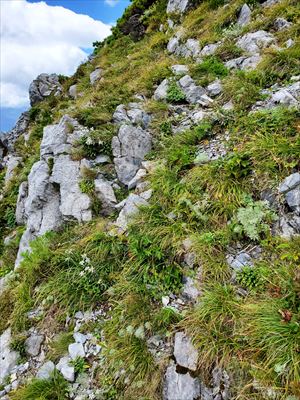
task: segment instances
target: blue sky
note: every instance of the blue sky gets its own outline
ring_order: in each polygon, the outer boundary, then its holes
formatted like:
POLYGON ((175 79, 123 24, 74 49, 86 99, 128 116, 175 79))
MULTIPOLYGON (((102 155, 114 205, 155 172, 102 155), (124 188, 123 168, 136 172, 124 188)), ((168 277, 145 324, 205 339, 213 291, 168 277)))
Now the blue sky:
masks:
POLYGON ((0 0, 1 14, 1 58, 0 81, 1 85, 0 130, 6 131, 12 128, 21 112, 29 108, 28 93, 28 87, 31 81, 40 73, 61 73, 67 75, 74 73, 77 67, 86 57, 92 46, 92 41, 101 40, 108 35, 111 27, 122 14, 125 8, 130 4, 130 0, 0 0))

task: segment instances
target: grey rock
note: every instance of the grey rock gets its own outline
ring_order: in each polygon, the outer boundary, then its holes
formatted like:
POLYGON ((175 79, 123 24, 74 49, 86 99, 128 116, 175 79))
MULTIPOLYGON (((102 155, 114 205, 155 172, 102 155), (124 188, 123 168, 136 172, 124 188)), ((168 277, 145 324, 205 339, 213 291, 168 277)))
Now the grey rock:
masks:
POLYGON ((41 157, 46 158, 56 156, 61 154, 70 153, 72 148, 72 145, 82 137, 88 134, 88 130, 85 128, 79 125, 77 121, 65 114, 61 119, 58 124, 50 125, 44 128, 42 141, 40 149, 41 157))
POLYGON ((65 379, 69 381, 70 382, 74 382, 75 378, 75 373, 74 366, 70 365, 69 362, 70 360, 68 356, 64 356, 66 357, 61 358, 59 362, 56 367, 61 373, 65 379))
POLYGON ((182 14, 187 10, 191 3, 191 1, 189 0, 169 0, 167 6, 167 14, 176 13, 182 14))
POLYGON ((256 32, 248 33, 241 37, 236 43, 237 46, 248 53, 253 55, 258 53, 263 49, 268 47, 276 42, 275 37, 271 34, 265 31, 261 30, 256 32))
POLYGON ((143 181, 143 178, 147 175, 147 171, 144 169, 139 169, 136 174, 131 180, 128 184, 128 189, 132 189, 136 187, 137 185, 143 181))
POLYGON ((285 43, 286 48, 292 48, 290 47, 294 46, 295 42, 294 40, 290 39, 288 39, 285 43))
POLYGON ((38 103, 42 101, 47 97, 53 94, 56 96, 62 93, 62 87, 60 83, 59 84, 59 79, 58 75, 54 74, 46 74, 41 74, 30 84, 29 91, 30 104, 33 106, 38 103))
POLYGON ((198 357, 198 353, 191 341, 189 337, 183 332, 178 332, 175 334, 174 353, 175 358, 177 364, 183 367, 193 371, 197 370, 198 357))
POLYGON ((79 332, 77 332, 73 334, 74 339, 76 343, 79 343, 84 344, 87 340, 87 335, 85 335, 79 332))
POLYGON ((163 390, 163 400, 194 400, 198 399, 201 393, 201 383, 198 378, 194 378, 188 373, 184 374, 180 374, 176 372, 176 367, 174 363, 171 363, 166 370, 165 379, 163 390))
POLYGON ((117 107, 113 115, 113 119, 115 123, 120 124, 128 124, 139 125, 145 128, 149 125, 150 120, 150 116, 144 111, 140 103, 129 103, 126 108, 125 105, 121 104, 117 107))
POLYGON ((285 179, 279 187, 279 192, 284 194, 285 195, 285 199, 290 209, 295 212, 300 214, 300 173, 297 172, 292 174, 286 178, 285 179))
POLYGON ((209 96, 213 97, 217 96, 222 93, 223 90, 222 85, 219 79, 216 80, 208 85, 206 89, 209 96))
POLYGON ((275 107, 279 105, 283 105, 289 107, 293 107, 300 108, 300 82, 296 82, 279 89, 273 89, 273 92, 268 99, 262 102, 257 102, 253 109, 266 109, 264 108, 270 109, 275 107))
POLYGON ((294 189, 300 185, 300 173, 298 172, 297 172, 290 175, 286 178, 284 180, 279 187, 279 189, 278 189, 280 193, 285 193, 293 189, 294 189))
POLYGON ((54 363, 52 361, 48 361, 42 365, 39 369, 36 375, 36 378, 41 379, 49 379, 54 371, 55 367, 54 363))
POLYGON ((238 25, 243 27, 244 26, 248 25, 251 19, 251 10, 247 4, 244 4, 241 9, 237 22, 238 25))
POLYGON ((192 104, 201 103, 205 94, 205 90, 200 86, 197 86, 194 81, 189 75, 186 75, 180 79, 178 83, 180 87, 184 93, 188 102, 192 104))
POLYGON ((292 26, 292 23, 287 21, 286 19, 282 18, 276 18, 275 23, 274 21, 274 26, 277 31, 281 31, 287 29, 292 26))
POLYGON ((192 277, 185 277, 184 279, 184 283, 182 293, 183 297, 191 301, 197 301, 197 300, 200 295, 200 291, 198 288, 197 282, 196 280, 191 278, 192 277))
POLYGON ((70 219, 70 220, 74 219, 79 222, 90 221, 92 218, 91 205, 91 201, 88 195, 81 192, 79 185, 81 163, 84 161, 73 161, 69 155, 60 155, 56 160, 54 165, 50 182, 58 184, 60 188, 60 206, 59 208, 62 215, 66 220, 70 219))
POLYGON ((138 212, 140 206, 144 206, 148 205, 148 202, 139 195, 134 194, 130 194, 128 198, 124 201, 122 203, 122 208, 116 221, 116 225, 122 230, 125 231, 130 221, 138 212))
POLYGON ((269 0, 265 1, 263 4, 262 2, 262 7, 268 7, 272 6, 281 2, 283 0, 269 0))
POLYGON ((251 70, 255 69, 261 60, 263 58, 258 54, 256 54, 249 57, 242 56, 235 59, 230 60, 225 63, 225 66, 229 69, 251 70))
POLYGON ((9 327, 8 329, 4 331, 0 337, 0 355, 1 353, 0 362, 0 385, 4 384, 5 379, 11 372, 16 366, 19 358, 19 354, 17 352, 10 349, 11 339, 12 341, 11 334, 11 330, 9 327))
POLYGON ((76 99, 78 97, 77 90, 77 86, 75 83, 73 86, 72 84, 69 88, 69 96, 74 99, 76 99))
POLYGON ((32 334, 26 339, 25 344, 26 353, 29 355, 34 357, 38 355, 40 351, 42 343, 43 343, 44 339, 44 335, 36 334, 32 334))
POLYGON ((25 211, 25 202, 28 195, 28 183, 29 182, 25 181, 21 183, 19 187, 19 191, 17 200, 16 211, 15 215, 17 224, 20 225, 25 224, 26 220, 25 211))
POLYGON ((172 72, 176 75, 184 75, 189 71, 188 66, 184 65, 176 64, 178 65, 173 65, 171 68, 172 72))
POLYGON ((200 45, 198 40, 190 38, 184 42, 181 41, 181 32, 177 32, 177 34, 169 40, 167 47, 168 52, 171 53, 176 54, 177 56, 186 57, 184 58, 190 57, 197 58, 200 54, 200 45))
POLYGON ((18 119, 13 129, 8 132, 5 133, 1 133, 0 146, 1 149, 2 147, 2 151, 8 151, 8 152, 13 154, 15 141, 22 135, 25 135, 28 129, 30 120, 29 113, 30 112, 23 112, 18 119))
POLYGON ((192 57, 196 58, 200 53, 200 45, 198 40, 194 39, 188 39, 185 44, 184 46, 182 55, 185 57, 192 57))
POLYGON ((112 186, 111 183, 103 178, 98 178, 94 181, 95 185, 95 192, 102 205, 102 211, 105 215, 109 215, 114 209, 116 204, 117 204, 117 200, 112 186))
POLYGON ((96 157, 94 161, 93 159, 94 164, 98 165, 99 164, 109 163, 110 161, 110 160, 109 156, 105 155, 100 155, 96 157))
POLYGON ((169 53, 173 53, 178 52, 178 50, 180 47, 180 40, 177 36, 173 36, 169 41, 167 45, 167 49, 169 53))
POLYGON ((156 89, 153 96, 154 100, 160 101, 158 100, 164 100, 167 98, 167 94, 169 86, 169 81, 168 79, 164 79, 156 89))
POLYGON ((235 256, 233 255, 227 255, 226 258, 228 265, 236 271, 240 271, 241 270, 246 266, 253 266, 252 258, 248 253, 244 252, 241 252, 235 256))
POLYGON ((211 55, 215 54, 216 50, 220 47, 222 43, 220 42, 215 43, 206 45, 200 52, 199 55, 202 57, 211 55))
POLYGON ((73 361, 75 359, 78 357, 85 357, 85 353, 84 348, 82 343, 80 343, 76 342, 69 345, 68 348, 69 355, 73 361))
POLYGON ((280 236, 286 239, 290 239, 295 236, 300 234, 300 216, 298 216, 292 213, 288 213, 280 217, 277 224, 276 228, 276 234, 277 232, 281 235, 280 236))
POLYGON ((94 70, 90 75, 90 82, 92 86, 95 85, 96 82, 101 78, 103 71, 101 68, 98 68, 94 70))
POLYGON ((7 157, 6 164, 6 171, 4 181, 5 185, 7 185, 11 179, 12 179, 15 173, 16 168, 18 167, 22 160, 22 159, 23 158, 12 155, 10 155, 7 157))
POLYGON ((146 154, 151 150, 152 142, 151 134, 139 127, 135 127, 126 125, 122 125, 119 129, 118 136, 115 136, 112 141, 112 148, 114 157, 114 161, 118 178, 123 184, 128 185, 128 184, 136 174, 146 154))

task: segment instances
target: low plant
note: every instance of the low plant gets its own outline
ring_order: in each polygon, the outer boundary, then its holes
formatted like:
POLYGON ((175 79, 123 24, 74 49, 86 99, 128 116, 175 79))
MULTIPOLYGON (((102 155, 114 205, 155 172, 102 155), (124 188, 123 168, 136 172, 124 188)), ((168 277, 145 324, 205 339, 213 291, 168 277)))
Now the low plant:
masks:
POLYGON ((74 368, 74 370, 76 374, 80 374, 84 372, 85 370, 89 368, 89 365, 88 365, 83 357, 77 356, 76 358, 70 361, 70 363, 74 368))
POLYGON ((234 232, 239 234, 243 233, 252 240, 259 240, 261 234, 269 232, 269 227, 268 223, 276 219, 274 212, 269 208, 268 202, 264 201, 258 201, 254 202, 251 200, 246 201, 248 206, 239 208, 236 215, 237 223, 233 227, 234 232))
POLYGON ((171 103, 179 103, 184 102, 186 98, 184 92, 180 89, 175 81, 171 81, 168 87, 166 100, 171 103))
POLYGON ((22 386, 15 391, 10 393, 10 398, 13 400, 63 400, 68 398, 67 393, 67 382, 58 371, 55 371, 52 376, 48 379, 37 379, 35 378, 25 386, 22 386))

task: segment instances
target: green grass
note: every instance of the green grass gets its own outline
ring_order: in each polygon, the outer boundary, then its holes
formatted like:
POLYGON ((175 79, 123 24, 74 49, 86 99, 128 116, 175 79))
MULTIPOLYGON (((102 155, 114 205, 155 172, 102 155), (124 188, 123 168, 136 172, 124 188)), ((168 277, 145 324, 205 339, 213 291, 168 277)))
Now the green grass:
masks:
POLYGON ((10 393, 10 398, 13 400, 63 400, 68 398, 67 393, 67 383, 59 373, 55 372, 49 380, 39 379, 34 378, 32 381, 25 386, 21 387, 14 392, 10 393))

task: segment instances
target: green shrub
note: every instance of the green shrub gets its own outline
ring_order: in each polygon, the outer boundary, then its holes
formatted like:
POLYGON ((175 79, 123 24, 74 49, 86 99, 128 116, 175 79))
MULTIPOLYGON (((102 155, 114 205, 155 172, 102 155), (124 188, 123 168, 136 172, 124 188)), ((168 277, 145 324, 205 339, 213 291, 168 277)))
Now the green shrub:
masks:
POLYGON ((80 181, 79 186, 82 193, 88 194, 92 194, 94 192, 95 186, 95 185, 94 181, 88 179, 84 179, 80 181))
POLYGON ((76 358, 71 361, 70 360, 70 364, 74 367, 74 370, 76 374, 80 374, 85 371, 85 370, 89 368, 89 365, 88 365, 83 357, 77 356, 76 358))

